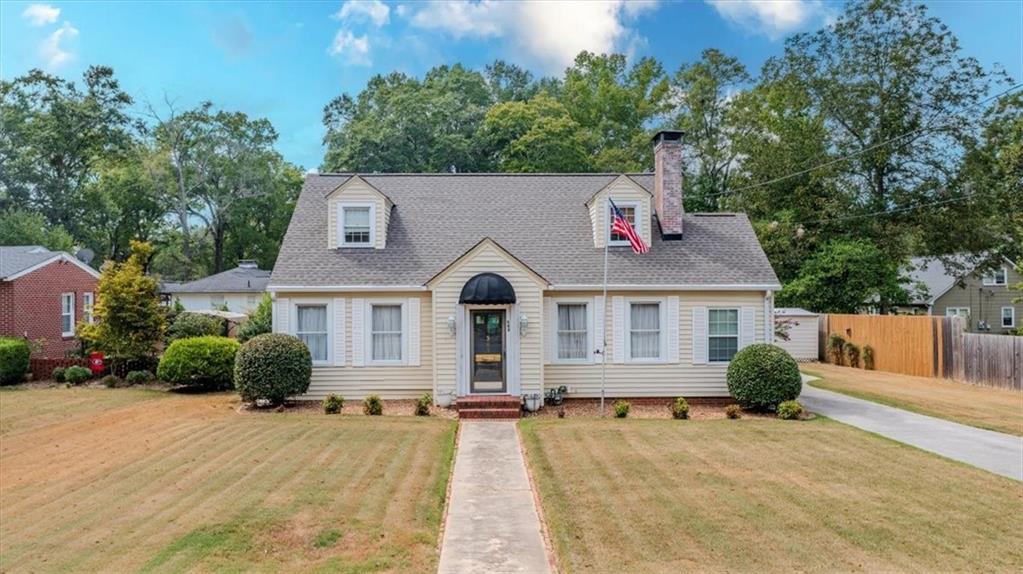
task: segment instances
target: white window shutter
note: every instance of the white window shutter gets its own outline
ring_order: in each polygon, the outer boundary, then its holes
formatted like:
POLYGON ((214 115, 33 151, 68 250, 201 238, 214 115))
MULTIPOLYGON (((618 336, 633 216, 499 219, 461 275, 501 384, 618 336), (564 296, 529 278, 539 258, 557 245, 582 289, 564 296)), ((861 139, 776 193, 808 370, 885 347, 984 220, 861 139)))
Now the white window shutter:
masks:
POLYGON ((346 325, 345 302, 345 298, 333 298, 333 324, 334 366, 344 366, 346 361, 345 350, 345 335, 346 325))
POLYGON ((554 362, 557 356, 557 306, 556 302, 552 297, 545 299, 545 319, 547 323, 546 336, 546 343, 544 346, 544 359, 547 364, 554 362))
POLYGON ((275 326, 275 331, 279 333, 291 333, 289 322, 290 314, 290 301, 286 298, 279 298, 277 301, 277 318, 278 322, 275 326))
POLYGON ((613 359, 613 363, 624 363, 625 359, 625 351, 626 331, 627 327, 625 323, 625 302, 624 297, 616 296, 612 298, 613 359))
POLYGON ((667 336, 666 340, 667 348, 667 362, 672 363, 679 363, 679 296, 669 296, 667 299, 667 336))
MULTIPOLYGON (((593 349, 603 351, 603 346, 605 327, 605 318, 606 314, 605 303, 605 298, 602 296, 595 296, 593 301, 591 316, 593 318, 592 327, 593 338, 592 343, 593 349)), ((593 354, 595 363, 602 363, 604 360, 603 354, 593 354)))
POLYGON ((364 353, 364 349, 366 337, 364 321, 365 309, 365 300, 360 298, 356 298, 352 300, 352 362, 353 366, 360 367, 365 365, 364 353))
POLYGON ((693 350, 693 364, 708 364, 708 309, 704 306, 697 306, 693 308, 692 344, 693 350))
POLYGON ((407 364, 410 366, 420 366, 421 360, 421 331, 420 300, 417 296, 409 298, 407 307, 408 313, 408 332, 407 336, 408 342, 408 357, 407 364))
POLYGON ((756 307, 748 306, 750 307, 742 307, 740 311, 740 323, 739 346, 740 349, 747 347, 755 342, 755 321, 756 307))

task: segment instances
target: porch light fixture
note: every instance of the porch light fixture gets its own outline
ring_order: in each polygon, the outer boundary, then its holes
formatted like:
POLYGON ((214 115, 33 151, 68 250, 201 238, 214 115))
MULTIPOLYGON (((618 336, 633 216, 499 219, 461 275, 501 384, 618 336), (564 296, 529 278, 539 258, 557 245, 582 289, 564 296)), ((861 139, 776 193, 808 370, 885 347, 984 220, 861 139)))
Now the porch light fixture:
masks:
POLYGON ((456 320, 454 316, 449 316, 447 319, 447 326, 449 334, 453 337, 456 333, 456 320))
POLYGON ((524 336, 526 334, 528 325, 528 318, 525 314, 519 315, 519 326, 520 336, 524 336))

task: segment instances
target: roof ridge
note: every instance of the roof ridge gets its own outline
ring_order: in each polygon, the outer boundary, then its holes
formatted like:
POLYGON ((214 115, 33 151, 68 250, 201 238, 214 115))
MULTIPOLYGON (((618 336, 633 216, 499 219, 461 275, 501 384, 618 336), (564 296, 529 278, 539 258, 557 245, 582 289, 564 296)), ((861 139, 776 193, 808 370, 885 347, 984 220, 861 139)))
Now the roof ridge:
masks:
POLYGON ((588 176, 593 177, 624 176, 652 176, 654 172, 551 172, 529 173, 516 172, 512 173, 498 172, 461 172, 457 173, 437 172, 322 172, 305 174, 313 176, 350 177, 356 176, 369 177, 403 176, 430 177, 483 176, 506 177, 552 177, 556 176, 565 177, 571 177, 588 176))

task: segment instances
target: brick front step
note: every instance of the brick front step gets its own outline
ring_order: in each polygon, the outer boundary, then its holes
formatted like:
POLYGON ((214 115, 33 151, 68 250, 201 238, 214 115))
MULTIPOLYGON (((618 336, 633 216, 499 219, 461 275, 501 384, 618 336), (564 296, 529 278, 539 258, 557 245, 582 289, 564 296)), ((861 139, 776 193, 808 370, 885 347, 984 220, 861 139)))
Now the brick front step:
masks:
POLYGON ((521 409, 517 407, 513 408, 482 408, 475 407, 471 408, 465 408, 459 409, 459 419, 516 419, 521 417, 521 409))
POLYGON ((458 398, 455 402, 455 408, 459 410, 480 408, 519 409, 521 405, 521 400, 519 397, 507 395, 477 395, 458 398))

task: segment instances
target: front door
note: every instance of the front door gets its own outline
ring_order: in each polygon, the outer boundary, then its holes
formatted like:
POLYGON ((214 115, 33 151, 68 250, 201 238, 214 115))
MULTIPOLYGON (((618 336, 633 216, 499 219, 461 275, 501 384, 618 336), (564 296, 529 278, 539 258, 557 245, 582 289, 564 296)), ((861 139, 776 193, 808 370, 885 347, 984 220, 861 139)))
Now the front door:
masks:
POLYGON ((470 318, 472 326, 470 364, 470 393, 507 393, 505 358, 505 309, 499 310, 471 310, 470 318))

